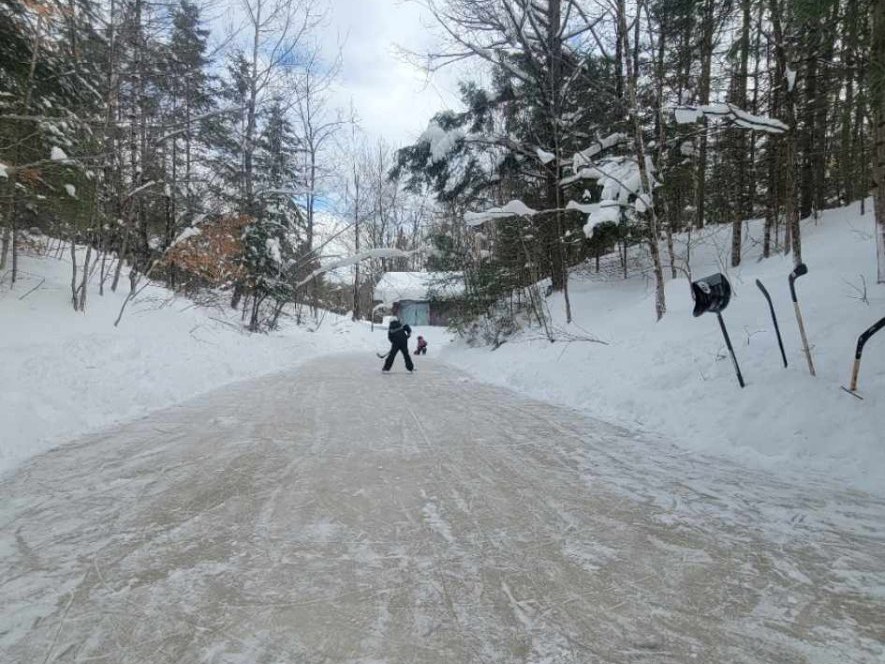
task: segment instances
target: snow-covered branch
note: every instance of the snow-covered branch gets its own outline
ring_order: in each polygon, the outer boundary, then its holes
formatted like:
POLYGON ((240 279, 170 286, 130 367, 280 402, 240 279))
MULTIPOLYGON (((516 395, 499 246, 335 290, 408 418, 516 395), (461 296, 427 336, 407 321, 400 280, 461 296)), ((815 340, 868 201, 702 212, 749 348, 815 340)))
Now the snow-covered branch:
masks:
POLYGON ((295 287, 298 288, 309 282, 324 273, 371 259, 396 258, 410 258, 414 255, 426 250, 422 248, 408 251, 392 248, 375 248, 331 262, 313 271, 306 277, 297 283, 295 287))
POLYGON ((724 119, 732 121, 736 126, 746 129, 774 133, 783 133, 789 130, 789 126, 779 120, 763 115, 755 115, 745 111, 730 103, 716 103, 702 106, 681 106, 673 108, 676 122, 680 124, 688 124, 696 122, 705 116, 717 119, 724 119))
POLYGON ((592 163, 592 160, 595 156, 619 143, 625 142, 628 138, 626 134, 618 132, 596 141, 583 150, 575 154, 573 158, 573 167, 576 173, 583 167, 592 163))
POLYGON ((489 221, 516 216, 531 217, 539 212, 529 207, 520 200, 513 200, 501 207, 493 208, 479 212, 467 212, 464 216, 464 222, 469 226, 477 226, 489 221))

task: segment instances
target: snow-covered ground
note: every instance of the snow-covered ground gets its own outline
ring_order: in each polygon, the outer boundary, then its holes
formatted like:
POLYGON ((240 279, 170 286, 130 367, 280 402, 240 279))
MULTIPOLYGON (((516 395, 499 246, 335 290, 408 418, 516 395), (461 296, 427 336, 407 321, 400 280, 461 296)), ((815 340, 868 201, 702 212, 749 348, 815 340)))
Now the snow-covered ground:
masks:
POLYGON ((401 370, 384 376, 360 353, 317 359, 294 370, 233 385, 63 446, 0 481, 0 660, 5 664, 60 662, 247 664, 321 662, 337 663, 660 664, 880 664, 885 656, 885 500, 823 483, 794 483, 698 454, 475 381, 429 357, 414 377, 401 370))
MULTIPOLYGON (((859 383, 862 402, 839 389, 849 383, 857 335, 885 315, 885 286, 877 285, 872 205, 868 202, 866 215, 861 216, 859 204, 824 212, 820 220, 803 222, 803 257, 810 271, 795 283, 818 377, 811 377, 803 354, 787 281, 793 259, 778 256, 760 262, 762 221, 748 222, 743 266, 729 269, 730 227, 713 228, 692 236, 692 271, 694 279, 725 271, 735 291, 724 316, 747 387, 740 389, 714 314, 693 318, 689 283, 684 277, 667 282, 667 315, 658 323, 654 321, 653 282, 641 274, 628 279, 575 275, 569 284, 575 325, 566 325, 561 295, 547 300, 556 326, 574 335, 598 337, 608 345, 579 341, 551 344, 533 330, 512 339, 494 351, 458 343, 444 350, 444 358, 481 378, 557 404, 573 407, 593 416, 658 435, 688 449, 729 456, 784 473, 827 473, 853 488, 885 493, 885 331, 872 338, 865 348, 859 383), (768 288, 774 302, 790 365, 784 370, 767 303, 754 283, 757 278, 768 288), (866 280, 866 302, 861 300, 866 280)), ((678 251, 686 250, 683 236, 678 251)))
MULTIPOLYGON (((575 324, 565 325, 561 295, 547 300, 556 326, 578 337, 595 336, 607 345, 580 340, 550 344, 533 329, 495 349, 467 347, 439 328, 416 329, 430 341, 430 357, 441 357, 485 380, 649 434, 691 450, 724 455, 783 473, 828 474, 857 489, 885 493, 885 331, 868 342, 860 374, 861 402, 838 388, 848 383, 857 335, 885 314, 885 287, 875 284, 875 249, 871 205, 864 217, 857 206, 824 212, 820 220, 803 223, 804 255, 809 271, 796 285, 818 375, 810 377, 801 348, 787 282, 792 259, 778 256, 761 262, 761 221, 748 222, 744 266, 729 270, 730 228, 720 227, 693 234, 691 267, 695 278, 724 270, 736 293, 724 315, 747 386, 740 390, 714 315, 693 318, 688 282, 684 277, 667 284, 668 313, 660 323, 654 320, 652 280, 640 274, 624 281, 617 274, 573 276, 570 288, 575 324), (773 296, 790 364, 784 370, 766 302, 754 283, 759 277, 773 296)), ((237 315, 225 309, 207 309, 158 287, 149 287, 129 308, 119 328, 112 327, 125 293, 99 295, 93 281, 86 314, 71 312, 69 259, 23 257, 21 280, 11 292, 6 281, 0 288, 0 473, 32 456, 116 421, 124 421, 232 382, 290 368, 317 355, 345 350, 383 351, 386 347, 385 330, 327 314, 319 327, 284 321, 280 331, 266 335, 241 332, 237 315)))
MULTIPOLYGON (((730 274, 738 296, 725 313, 748 385, 739 389, 713 316, 693 319, 686 280, 668 285, 669 314, 655 323, 650 284, 644 279, 575 278, 571 285, 576 324, 563 326, 559 296, 549 298, 558 325, 575 336, 594 334, 608 343, 548 343, 531 330, 495 349, 469 349, 438 328, 417 328, 431 345, 413 377, 396 361, 394 375, 382 376, 373 352, 386 349, 385 330, 327 315, 319 328, 286 323, 273 335, 248 335, 230 310, 201 308, 158 287, 147 289, 114 329, 123 294, 91 295, 86 315, 69 311, 69 266, 65 260, 25 258, 21 283, 0 293, 0 471, 93 429, 103 429, 0 478, 0 575, 7 580, 0 602, 0 661, 149 661, 159 652, 170 661, 410 661, 418 657, 443 661, 591 661, 870 662, 883 660, 883 498, 852 490, 882 491, 885 419, 885 337, 871 340, 861 372, 862 402, 844 393, 857 333, 885 314, 885 289, 873 284, 872 218, 838 210, 805 227, 805 255, 811 272, 797 284, 819 376, 808 376, 786 287, 789 259, 753 260, 730 274), (622 424, 624 429, 477 383, 435 361, 439 357, 468 368, 479 377, 622 424), (776 301, 791 363, 784 371, 757 278, 764 280, 776 301), (358 354, 314 361, 297 371, 279 372, 321 355, 345 350, 358 354), (867 277, 869 303, 858 300, 859 274, 867 277), (275 376, 212 389, 269 372, 275 376)), ((728 229, 712 229, 693 250, 695 277, 718 271, 729 247, 728 229)))
POLYGON ((382 348, 385 342, 383 332, 332 314, 300 327, 286 319, 275 334, 249 334, 242 331, 238 314, 226 308, 213 309, 201 307, 160 287, 149 286, 129 306, 118 328, 113 326, 130 284, 124 277, 117 292, 98 296, 97 276, 90 284, 86 313, 73 313, 70 303, 70 265, 68 251, 61 258, 22 256, 20 279, 12 291, 7 277, 0 288, 0 474, 31 457, 92 430, 136 417, 232 382, 294 367, 307 359, 334 351, 382 348))

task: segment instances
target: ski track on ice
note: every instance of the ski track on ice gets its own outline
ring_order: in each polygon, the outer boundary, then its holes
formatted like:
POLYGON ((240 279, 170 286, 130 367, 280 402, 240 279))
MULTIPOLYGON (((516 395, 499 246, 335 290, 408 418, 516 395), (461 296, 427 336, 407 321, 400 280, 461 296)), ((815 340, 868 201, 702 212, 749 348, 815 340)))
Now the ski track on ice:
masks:
POLYGON ((885 505, 879 498, 806 479, 800 483, 688 453, 666 443, 466 379, 453 369, 422 358, 419 373, 383 376, 363 357, 327 357, 292 372, 241 383, 67 445, 31 461, 0 485, 0 662, 527 662, 552 664, 562 662, 880 662, 885 655, 885 505))

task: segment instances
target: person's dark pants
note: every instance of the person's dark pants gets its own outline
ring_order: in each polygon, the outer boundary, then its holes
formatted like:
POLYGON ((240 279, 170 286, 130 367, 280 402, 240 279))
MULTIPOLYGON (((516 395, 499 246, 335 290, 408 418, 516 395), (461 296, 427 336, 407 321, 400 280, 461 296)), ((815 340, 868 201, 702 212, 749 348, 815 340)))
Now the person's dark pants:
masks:
POLYGON ((398 352, 403 354, 404 359, 407 370, 412 371, 414 367, 413 363, 408 351, 408 344, 392 344, 392 346, 383 367, 383 371, 389 371, 398 352))
POLYGON ((416 349, 415 354, 418 355, 426 355, 426 346, 422 347, 420 347, 416 349))

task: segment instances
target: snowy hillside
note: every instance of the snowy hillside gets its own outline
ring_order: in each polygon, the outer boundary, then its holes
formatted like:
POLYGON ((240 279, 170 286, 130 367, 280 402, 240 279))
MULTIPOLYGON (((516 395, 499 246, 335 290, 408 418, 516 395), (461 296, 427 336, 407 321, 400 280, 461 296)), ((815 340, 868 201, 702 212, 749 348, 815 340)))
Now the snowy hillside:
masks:
POLYGON ((566 326, 561 296, 552 296, 548 303, 556 325, 577 336, 597 336, 609 345, 581 342, 551 344, 532 331, 510 340, 495 351, 455 345, 444 356, 477 376, 551 402, 571 406, 599 418, 640 428, 691 450, 732 456, 783 472, 828 473, 857 488, 885 493, 885 331, 866 344, 859 384, 862 402, 839 389, 848 384, 857 335, 885 315, 885 286, 877 285, 872 207, 868 202, 866 215, 861 217, 859 205, 824 212, 820 220, 803 222, 803 255, 810 272, 795 283, 818 377, 809 376, 786 279, 792 268, 791 257, 775 257, 760 262, 762 221, 748 222, 743 266, 729 270, 730 227, 711 228, 692 237, 692 270, 694 279, 726 271, 735 293, 724 315, 747 386, 740 389, 714 314, 693 318, 689 283, 684 277, 667 283, 667 314, 659 324, 654 320, 653 284, 642 275, 625 280, 576 274, 569 284, 575 325, 566 326), (774 300, 789 363, 784 370, 767 304, 754 282, 759 278, 774 300), (866 302, 862 300, 866 280, 866 302))
POLYGON ((0 288, 0 428, 0 473, 28 458, 90 430, 132 418, 235 381, 294 367, 306 360, 328 352, 374 348, 382 335, 330 313, 302 328, 284 318, 280 331, 267 335, 243 333, 238 315, 225 307, 214 309, 201 307, 162 288, 150 286, 131 302, 118 328, 112 327, 129 286, 125 277, 118 292, 99 296, 96 278, 91 284, 86 314, 73 313, 70 303, 70 266, 67 251, 62 259, 26 256, 21 261, 21 278, 12 291, 7 280, 0 288))

